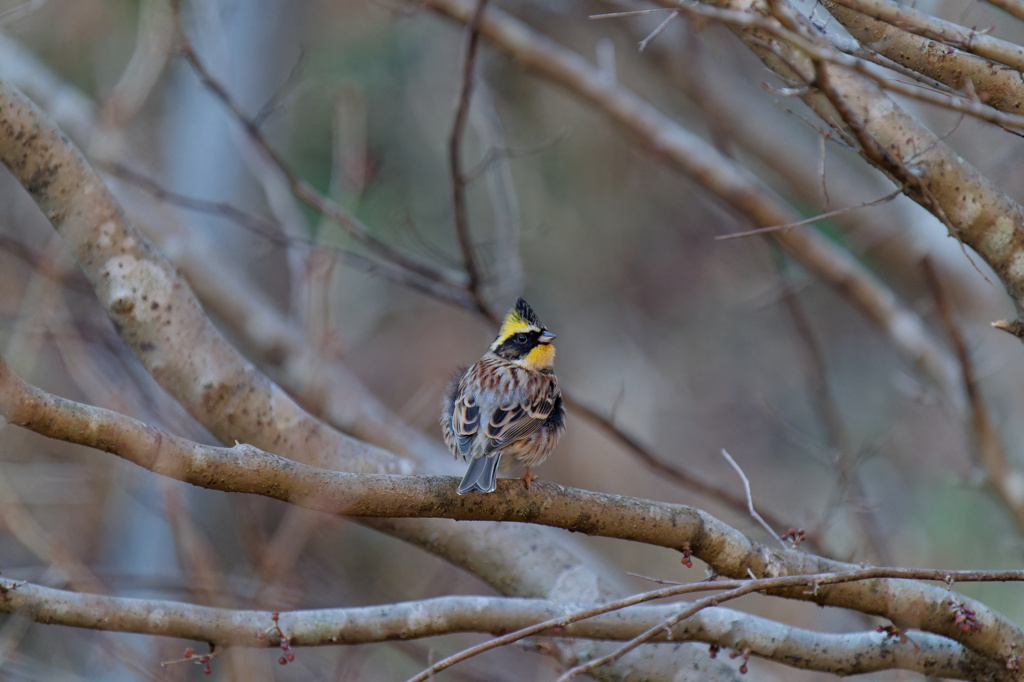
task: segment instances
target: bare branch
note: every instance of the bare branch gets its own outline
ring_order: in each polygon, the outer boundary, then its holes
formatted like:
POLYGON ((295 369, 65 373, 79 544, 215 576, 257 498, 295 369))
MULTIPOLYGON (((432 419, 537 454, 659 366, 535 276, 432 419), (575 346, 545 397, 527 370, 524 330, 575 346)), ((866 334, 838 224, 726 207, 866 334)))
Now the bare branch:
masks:
POLYGON ((100 166, 115 177, 140 188, 157 199, 185 209, 222 217, 235 223, 273 244, 286 248, 298 248, 325 253, 354 269, 372 273, 441 301, 461 307, 473 307, 473 300, 461 289, 457 289, 386 260, 373 260, 351 250, 325 246, 313 240, 290 234, 284 234, 277 225, 259 216, 240 209, 234 205, 187 196, 167 189, 151 178, 118 162, 100 166))
MULTIPOLYGON (((591 492, 540 482, 526 489, 516 480, 501 479, 494 494, 457 496, 455 477, 403 477, 383 475, 358 475, 326 470, 295 462, 240 444, 230 448, 206 447, 168 434, 116 413, 55 397, 24 383, 5 366, 0 364, 0 413, 7 421, 47 435, 111 452, 160 474, 207 488, 263 495, 327 513, 369 518, 437 518, 514 521, 559 527, 587 534, 638 541, 691 552, 711 565, 719 574, 738 578, 767 577, 849 570, 857 567, 795 551, 771 551, 703 511, 686 506, 591 492)), ((988 657, 1003 657, 1009 641, 1024 647, 1024 634, 1000 614, 966 598, 951 604, 948 591, 914 583, 895 583, 883 580, 854 585, 836 585, 812 591, 778 589, 780 596, 845 607, 886 617, 902 627, 914 627, 951 637, 988 657), (965 633, 955 618, 961 608, 969 608, 982 626, 965 633)))
MULTIPOLYGON (((699 18, 719 21, 735 29, 769 34, 789 45, 789 49, 798 51, 787 57, 777 50, 772 55, 786 66, 784 77, 791 78, 795 76, 806 80, 810 76, 796 62, 804 57, 848 68, 876 82, 880 88, 972 116, 1008 128, 1024 128, 1024 116, 1016 113, 1016 107, 1010 107, 1011 114, 987 104, 976 97, 965 97, 949 92, 949 88, 942 87, 942 91, 908 84, 881 75, 866 66, 866 60, 877 64, 880 60, 870 52, 855 49, 849 53, 830 47, 810 29, 799 31, 783 26, 777 21, 759 14, 716 7, 697 3, 678 6, 680 11, 699 18)), ((767 51, 767 44, 757 38, 757 45, 763 54, 767 51)), ((799 89, 794 93, 804 95, 806 91, 799 89)), ((971 81, 964 81, 960 87, 968 86, 971 81)))
POLYGON ((467 26, 469 34, 463 66, 461 88, 449 142, 449 160, 452 183, 453 213, 457 235, 468 279, 467 287, 479 312, 496 324, 499 320, 495 312, 491 310, 482 292, 482 276, 469 228, 466 201, 466 179, 461 163, 462 145, 472 97, 474 73, 480 36, 479 28, 487 5, 487 0, 477 0, 477 6, 467 26))
MULTIPOLYGON (((628 451, 645 466, 658 475, 666 476, 678 485, 706 496, 731 508, 740 513, 747 512, 747 502, 744 496, 736 494, 729 488, 715 485, 705 480, 686 468, 675 466, 663 457, 656 454, 648 447, 613 423, 611 419, 602 415, 590 405, 580 402, 573 390, 565 394, 567 405, 574 415, 579 415, 605 434, 609 438, 618 443, 628 451)), ((777 527, 789 525, 769 511, 763 511, 766 520, 777 527)), ((815 539, 809 539, 809 546, 821 549, 815 539)))
POLYGON ((787 545, 781 540, 779 533, 770 526, 756 510, 753 503, 751 488, 749 480, 743 470, 729 453, 723 448, 720 452, 741 478, 745 490, 747 506, 749 514, 765 529, 770 536, 778 540, 785 550, 787 545))
POLYGON ((823 4, 848 32, 863 44, 871 45, 883 55, 928 78, 939 81, 952 90, 965 91, 969 85, 988 106, 1009 113, 1019 113, 1019 103, 1024 95, 1024 85, 1017 70, 998 67, 989 60, 947 45, 946 43, 919 35, 846 7, 831 0, 824 0, 823 4))
POLYGON ((654 30, 638 43, 638 51, 643 52, 650 43, 652 41, 664 31, 671 22, 679 16, 679 12, 676 10, 672 10, 668 15, 654 30))
POLYGON ((300 199, 342 227, 353 237, 383 259, 424 277, 459 289, 462 285, 457 279, 429 264, 408 254, 396 250, 373 235, 367 227, 308 183, 292 174, 285 163, 261 133, 254 120, 245 114, 223 86, 206 68, 193 47, 181 23, 180 0, 171 0, 178 31, 179 52, 194 71, 204 86, 219 99, 247 134, 284 176, 291 191, 300 199))
MULTIPOLYGON (((840 409, 829 386, 824 352, 816 337, 793 286, 786 286, 783 295, 783 302, 790 314, 797 334, 806 349, 807 380, 812 392, 813 402, 819 411, 831 444, 839 454, 835 461, 837 472, 837 499, 829 500, 818 522, 818 528, 822 531, 828 527, 831 515, 840 509, 846 489, 850 488, 858 498, 867 498, 863 477, 856 467, 857 462, 840 409)), ((892 564, 892 554, 880 529, 875 511, 868 510, 856 516, 869 543, 880 561, 885 564, 892 564)))
POLYGON ((813 217, 787 224, 766 227, 735 233, 715 236, 715 240, 727 240, 760 235, 774 231, 783 230, 819 222, 863 208, 884 204, 894 199, 902 194, 904 190, 900 189, 882 197, 871 201, 865 202, 857 206, 846 207, 819 214, 813 217))
POLYGON ((931 290, 940 316, 960 362, 964 387, 970 407, 970 418, 967 423, 981 464, 987 473, 987 480, 1010 512, 1020 530, 1024 533, 1024 478, 1019 470, 1012 466, 1003 445, 998 431, 989 414, 975 371, 967 343, 957 323, 951 303, 945 293, 939 277, 930 259, 921 260, 926 282, 931 290))
MULTIPOLYGON (((746 580, 725 580, 678 585, 635 595, 598 606, 584 608, 528 626, 473 647, 468 648, 433 665, 406 682, 424 682, 437 673, 469 658, 530 636, 554 630, 560 632, 576 623, 591 621, 602 615, 627 609, 626 614, 635 614, 634 606, 652 600, 707 591, 721 590, 716 594, 689 605, 675 604, 658 610, 669 614, 662 620, 656 622, 611 653, 573 668, 560 677, 559 681, 567 681, 578 675, 615 661, 645 642, 687 640, 694 633, 700 633, 708 624, 691 622, 695 615, 710 607, 717 607, 719 602, 731 600, 750 593, 800 585, 817 590, 822 585, 857 581, 879 577, 887 569, 861 569, 843 573, 746 580)), ((762 655, 760 644, 741 637, 736 640, 755 654, 762 655)), ((901 574, 908 577, 912 573, 924 577, 937 575, 930 571, 913 571, 901 574)), ((699 640, 722 646, 721 641, 698 636, 699 640)), ((966 576, 979 577, 987 572, 962 572, 966 576)), ((849 674, 853 671, 830 668, 830 672, 849 674)), ((1009 573, 1024 581, 1024 571, 1009 573)), ((1001 578, 1007 577, 1007 572, 993 572, 1001 578)), ((797 665, 805 668, 807 661, 797 665)))
POLYGON ((409 471, 409 465, 388 452, 348 438, 313 419, 278 388, 261 375, 217 331, 176 269, 134 229, 101 181, 66 138, 49 123, 43 113, 8 84, 0 82, 0 161, 9 167, 69 245, 103 305, 125 339, 154 376, 166 386, 185 407, 226 443, 239 438, 298 457, 330 455, 353 471, 409 471), (274 406, 274 420, 244 420, 231 418, 240 412, 261 412, 258 403, 274 406), (294 430, 282 435, 275 422, 288 423, 294 430), (196 353, 197 342, 203 344, 204 352, 196 353))
MULTIPOLYGON (((215 647, 278 647, 283 632, 292 647, 350 645, 428 637, 461 632, 513 632, 462 653, 470 656, 535 634, 547 637, 627 640, 679 614, 679 605, 636 606, 654 597, 650 593, 600 606, 535 599, 510 599, 502 597, 456 596, 353 608, 281 611, 276 619, 280 629, 272 628, 274 614, 269 611, 224 609, 163 600, 115 597, 58 590, 24 582, 0 579, 0 612, 15 613, 36 622, 111 631, 165 636, 217 643, 215 647)), ((929 633, 914 634, 921 651, 913 652, 910 646, 887 646, 876 633, 825 634, 788 626, 721 607, 684 620, 672 628, 660 628, 652 642, 700 641, 731 648, 748 647, 754 655, 784 662, 797 661, 798 667, 841 674, 856 674, 892 669, 914 670, 929 675, 956 677, 973 670, 977 680, 984 673, 994 680, 1007 673, 959 644, 929 633)), ((739 580, 676 587, 678 595, 699 591, 736 589, 739 580)), ((806 585, 829 580, 829 576, 802 576, 785 580, 806 585)), ((459 661, 444 660, 428 669, 434 674, 459 661)), ((780 584, 779 578, 765 581, 746 581, 750 586, 780 584)), ((857 580, 857 574, 840 577, 857 580)), ((984 572, 972 574, 984 580, 984 572)))
POLYGON ((814 53, 813 37, 819 34, 806 20, 783 4, 776 7, 792 26, 800 25, 802 39, 792 41, 776 40, 772 49, 766 49, 762 37, 766 24, 762 18, 752 19, 753 13, 702 9, 700 13, 728 21, 737 33, 766 63, 783 77, 809 83, 825 72, 827 77, 821 80, 830 91, 827 103, 814 95, 808 95, 811 106, 832 109, 832 104, 839 103, 846 115, 832 122, 851 121, 864 132, 859 141, 867 145, 866 156, 887 173, 897 173, 899 182, 907 184, 913 192, 912 197, 953 228, 952 233, 980 254, 998 274, 1020 310, 1024 305, 1024 271, 1015 265, 1024 249, 1024 244, 1015 238, 1011 226, 1024 222, 1024 210, 939 138, 890 99, 860 71, 829 63, 814 53), (965 201, 965 188, 969 188, 970 201, 965 201), (873 115, 882 110, 888 113, 884 116, 873 115))
POLYGON ((992 37, 985 32, 967 28, 909 7, 899 6, 887 0, 836 0, 839 4, 871 17, 879 19, 901 29, 940 41, 992 61, 1004 64, 1017 71, 1024 70, 1024 48, 1009 42, 992 37))

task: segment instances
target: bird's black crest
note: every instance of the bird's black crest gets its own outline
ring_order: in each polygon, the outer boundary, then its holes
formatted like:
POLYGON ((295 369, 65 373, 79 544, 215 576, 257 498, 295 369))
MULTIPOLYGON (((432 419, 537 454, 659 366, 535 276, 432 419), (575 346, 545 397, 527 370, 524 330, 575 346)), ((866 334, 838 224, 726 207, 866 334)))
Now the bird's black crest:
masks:
POLYGON ((544 328, 538 317, 532 308, 522 297, 518 297, 513 309, 518 316, 528 323, 536 326, 539 328, 544 328))

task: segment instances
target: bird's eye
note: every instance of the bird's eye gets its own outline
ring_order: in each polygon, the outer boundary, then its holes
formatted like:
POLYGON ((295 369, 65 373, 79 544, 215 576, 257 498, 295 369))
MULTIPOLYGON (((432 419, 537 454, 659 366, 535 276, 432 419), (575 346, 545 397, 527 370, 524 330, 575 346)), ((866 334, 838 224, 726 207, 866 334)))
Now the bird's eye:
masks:
POLYGON ((528 338, 526 334, 519 333, 516 337, 516 341, 519 343, 526 343, 528 338))

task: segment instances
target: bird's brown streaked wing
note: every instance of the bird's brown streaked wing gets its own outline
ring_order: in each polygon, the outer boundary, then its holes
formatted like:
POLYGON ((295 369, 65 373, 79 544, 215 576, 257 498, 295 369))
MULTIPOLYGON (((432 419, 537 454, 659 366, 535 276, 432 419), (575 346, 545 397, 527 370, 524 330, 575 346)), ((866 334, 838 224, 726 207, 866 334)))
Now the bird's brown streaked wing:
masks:
POLYGON ((556 395, 553 383, 545 390, 539 392, 530 403, 521 402, 499 408, 495 410, 486 428, 486 434, 489 440, 487 451, 491 452, 530 435, 539 428, 553 411, 556 395))

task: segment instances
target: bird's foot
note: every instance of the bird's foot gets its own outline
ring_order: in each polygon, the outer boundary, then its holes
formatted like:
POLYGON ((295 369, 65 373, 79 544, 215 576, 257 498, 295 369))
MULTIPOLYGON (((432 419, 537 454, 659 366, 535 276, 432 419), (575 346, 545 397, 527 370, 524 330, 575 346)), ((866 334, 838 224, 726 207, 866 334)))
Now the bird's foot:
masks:
POLYGON ((526 468, 526 472, 522 478, 520 479, 524 481, 527 490, 529 490, 531 482, 539 478, 533 475, 528 465, 526 468))

